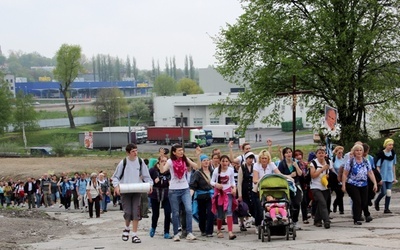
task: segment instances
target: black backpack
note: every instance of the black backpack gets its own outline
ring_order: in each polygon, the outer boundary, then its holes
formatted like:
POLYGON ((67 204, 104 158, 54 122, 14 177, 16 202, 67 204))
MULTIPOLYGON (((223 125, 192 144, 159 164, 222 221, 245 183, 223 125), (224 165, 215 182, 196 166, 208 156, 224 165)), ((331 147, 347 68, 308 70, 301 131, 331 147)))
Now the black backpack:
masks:
MULTIPOLYGON (((308 186, 310 186, 312 178, 311 177, 310 165, 307 170, 307 173, 304 179, 304 183, 308 186)), ((316 162, 317 161, 313 160, 310 163, 311 165, 312 163, 316 170, 317 170, 318 167, 316 162)), ((329 159, 326 159, 326 163, 329 165, 330 164, 329 159)))
MULTIPOLYGON (((125 167, 126 169, 127 161, 125 157, 123 160, 123 166, 122 173, 119 178, 120 181, 124 175, 125 167)), ((141 158, 138 157, 140 166, 140 171, 139 176, 143 175, 142 174, 142 162, 143 162, 141 158)))

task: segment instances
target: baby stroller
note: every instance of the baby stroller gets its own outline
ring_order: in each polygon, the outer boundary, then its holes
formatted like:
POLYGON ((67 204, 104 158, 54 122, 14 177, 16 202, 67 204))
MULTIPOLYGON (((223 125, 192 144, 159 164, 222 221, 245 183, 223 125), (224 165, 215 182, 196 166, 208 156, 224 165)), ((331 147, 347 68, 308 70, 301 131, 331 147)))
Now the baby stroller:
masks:
POLYGON ((263 219, 260 226, 259 231, 259 238, 264 242, 266 236, 268 241, 271 241, 271 236, 275 235, 280 236, 286 236, 287 241, 291 235, 294 241, 296 237, 296 230, 293 223, 290 212, 290 208, 291 204, 290 199, 290 192, 288 180, 284 176, 276 174, 270 174, 264 176, 259 182, 258 186, 261 204, 263 212, 263 219), (283 218, 279 215, 276 216, 277 220, 273 221, 270 215, 266 208, 271 203, 282 203, 286 204, 287 217, 283 218), (267 196, 272 196, 274 200, 267 201, 267 196))

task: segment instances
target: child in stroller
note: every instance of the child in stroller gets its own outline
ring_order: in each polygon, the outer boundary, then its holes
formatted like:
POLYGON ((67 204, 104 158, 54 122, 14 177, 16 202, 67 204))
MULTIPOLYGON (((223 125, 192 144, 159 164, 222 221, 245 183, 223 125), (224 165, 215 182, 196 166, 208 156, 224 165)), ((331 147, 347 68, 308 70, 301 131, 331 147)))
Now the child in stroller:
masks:
POLYGON ((283 222, 287 222, 288 220, 287 216, 286 203, 284 202, 278 202, 273 196, 269 195, 266 198, 265 208, 268 213, 269 211, 269 216, 272 220, 274 225, 278 223, 278 217, 276 216, 280 216, 283 222))

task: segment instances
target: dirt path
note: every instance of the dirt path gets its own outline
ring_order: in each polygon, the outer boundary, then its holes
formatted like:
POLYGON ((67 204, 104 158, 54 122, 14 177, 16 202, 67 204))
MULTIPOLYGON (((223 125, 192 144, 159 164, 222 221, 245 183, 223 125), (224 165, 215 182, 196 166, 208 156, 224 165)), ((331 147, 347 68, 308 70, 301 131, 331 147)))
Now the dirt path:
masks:
POLYGON ((115 169, 116 165, 121 160, 120 156, 115 158, 106 156, 103 157, 99 156, 95 156, 91 157, 72 157, 60 158, 56 157, 52 158, 0 158, 0 180, 9 180, 11 177, 14 181, 19 179, 24 180, 28 177, 40 178, 44 173, 55 174, 59 174, 63 172, 67 172, 71 174, 76 171, 80 172, 84 171, 89 173, 102 170, 111 175, 115 169))

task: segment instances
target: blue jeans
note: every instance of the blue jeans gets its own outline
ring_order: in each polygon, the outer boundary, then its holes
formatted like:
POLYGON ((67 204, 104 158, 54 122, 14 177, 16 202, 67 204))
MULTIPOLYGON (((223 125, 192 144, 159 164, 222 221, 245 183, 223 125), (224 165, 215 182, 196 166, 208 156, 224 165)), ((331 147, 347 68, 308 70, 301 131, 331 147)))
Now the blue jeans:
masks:
POLYGON ((389 196, 387 196, 387 192, 388 188, 390 191, 392 188, 393 182, 391 182, 383 181, 381 191, 375 201, 378 205, 380 201, 385 195, 385 203, 384 208, 385 210, 389 210, 390 201, 391 199, 391 195, 389 196))
POLYGON ((168 194, 172 212, 172 216, 173 228, 174 235, 178 235, 179 219, 179 204, 182 202, 184 206, 186 214, 186 229, 187 233, 192 233, 192 199, 190 193, 189 188, 185 188, 187 189, 180 189, 172 190, 170 189, 168 194))
POLYGON ((108 195, 103 195, 103 198, 100 202, 100 209, 103 211, 107 211, 107 207, 106 196, 108 195))

